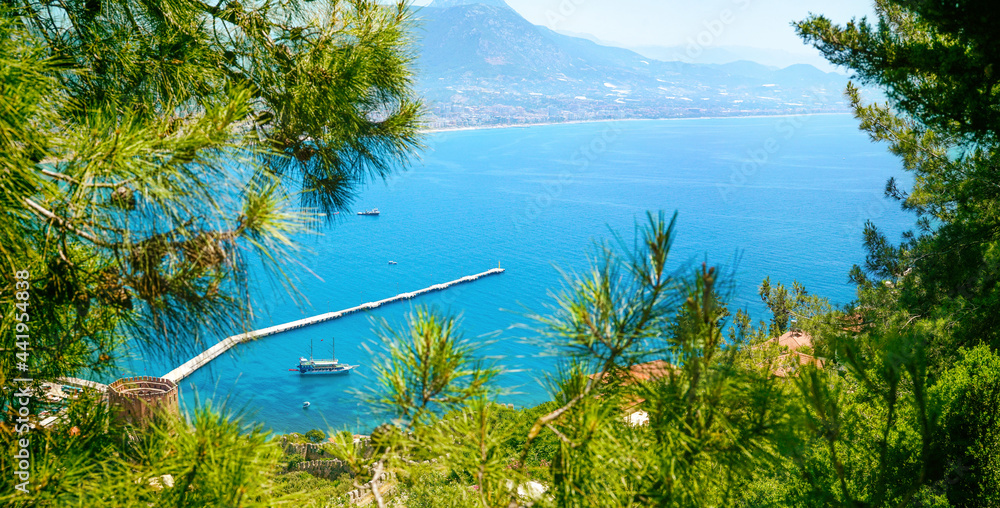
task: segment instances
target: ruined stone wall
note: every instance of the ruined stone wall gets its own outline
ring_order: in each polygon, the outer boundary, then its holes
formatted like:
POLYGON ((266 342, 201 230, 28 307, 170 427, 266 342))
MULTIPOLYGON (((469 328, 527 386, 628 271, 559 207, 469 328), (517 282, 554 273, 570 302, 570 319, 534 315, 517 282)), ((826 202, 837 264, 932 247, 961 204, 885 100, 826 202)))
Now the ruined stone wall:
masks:
POLYGON ((331 480, 335 480, 345 474, 353 476, 349 465, 337 459, 332 459, 328 460, 317 460, 300 462, 291 467, 289 471, 304 471, 309 473, 314 476, 331 480))
MULTIPOLYGON (((283 451, 302 457, 305 461, 293 464, 288 471, 305 471, 317 477, 334 480, 345 474, 353 476, 353 472, 348 465, 338 459, 334 459, 329 453, 323 449, 323 444, 311 443, 291 443, 287 436, 282 436, 279 445, 283 451)), ((392 496, 395 484, 393 476, 384 472, 353 491, 348 492, 348 499, 352 505, 364 506, 373 502, 375 498, 372 490, 376 489, 385 499, 392 496)), ((368 455, 374 452, 369 439, 363 438, 355 445, 363 450, 363 454, 368 455)), ((436 461, 423 461, 430 464, 436 461)))
MULTIPOLYGON (((332 458, 328 451, 323 449, 324 443, 298 443, 290 442, 287 436, 282 436, 279 445, 284 452, 294 454, 300 456, 306 461, 328 459, 332 458)), ((358 446, 363 449, 366 455, 371 452, 371 447, 368 439, 362 439, 358 446)))
POLYGON ((365 506, 375 501, 374 490, 378 489, 379 494, 385 499, 391 497, 395 488, 394 475, 383 472, 357 489, 349 492, 348 497, 350 503, 357 506, 365 506))

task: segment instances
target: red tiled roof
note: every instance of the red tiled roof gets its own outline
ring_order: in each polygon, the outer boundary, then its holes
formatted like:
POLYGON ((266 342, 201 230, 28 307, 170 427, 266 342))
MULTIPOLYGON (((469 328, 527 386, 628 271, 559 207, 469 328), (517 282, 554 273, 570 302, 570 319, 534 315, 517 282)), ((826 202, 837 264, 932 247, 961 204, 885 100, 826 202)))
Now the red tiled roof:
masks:
POLYGON ((797 330, 786 332, 780 336, 753 347, 755 349, 777 344, 785 351, 776 358, 775 367, 773 372, 775 376, 784 378, 794 373, 798 366, 813 364, 821 368, 825 365, 822 359, 804 353, 798 350, 805 347, 812 348, 812 337, 804 332, 797 330))
POLYGON ((771 339, 765 342, 765 344, 772 343, 776 343, 793 351, 801 347, 812 347, 812 336, 801 331, 789 331, 780 336, 781 337, 771 339))

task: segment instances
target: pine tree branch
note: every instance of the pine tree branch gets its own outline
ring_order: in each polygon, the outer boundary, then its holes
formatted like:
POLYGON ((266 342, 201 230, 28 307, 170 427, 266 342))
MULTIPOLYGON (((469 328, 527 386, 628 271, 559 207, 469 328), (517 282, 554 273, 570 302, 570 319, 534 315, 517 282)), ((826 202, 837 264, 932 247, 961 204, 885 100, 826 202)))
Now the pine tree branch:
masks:
POLYGON ((43 174, 52 178, 58 180, 82 187, 104 188, 115 189, 127 184, 132 183, 135 179, 130 179, 117 183, 85 183, 67 175, 57 172, 44 169, 38 170, 43 174))
POLYGON ((49 220, 62 230, 69 231, 101 247, 110 248, 112 245, 99 239, 91 234, 81 230, 73 225, 67 220, 55 214, 28 198, 24 198, 22 202, 36 214, 49 220))

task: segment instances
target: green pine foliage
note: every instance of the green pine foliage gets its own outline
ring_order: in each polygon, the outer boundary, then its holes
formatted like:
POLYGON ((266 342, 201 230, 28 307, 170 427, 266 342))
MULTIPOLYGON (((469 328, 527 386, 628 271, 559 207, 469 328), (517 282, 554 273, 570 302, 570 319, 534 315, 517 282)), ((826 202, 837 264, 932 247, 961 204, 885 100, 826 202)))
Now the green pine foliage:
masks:
MULTIPOLYGON (((929 344, 939 366, 957 360, 957 346, 973 347, 982 342, 1000 349, 998 312, 998 227, 1000 222, 995 164, 998 143, 996 49, 990 21, 997 16, 995 6, 988 1, 929 2, 877 0, 877 24, 862 19, 840 26, 819 15, 796 24, 800 34, 824 53, 831 62, 849 67, 861 82, 882 86, 891 101, 885 104, 864 104, 855 86, 847 90, 862 128, 876 141, 886 143, 914 179, 913 189, 901 189, 894 179, 887 182, 886 195, 917 215, 917 228, 895 246, 872 224, 866 225, 865 240, 869 253, 865 266, 853 270, 852 277, 866 293, 884 293, 874 298, 890 298, 912 315, 955 320, 954 343, 945 338, 929 344)), ((883 306, 869 306, 876 313, 883 306)))
POLYGON ((5 310, 0 325, 0 446, 9 457, 18 449, 18 438, 30 436, 32 459, 31 493, 15 491, 12 460, 0 461, 0 502, 5 506, 273 506, 282 497, 271 478, 280 459, 265 432, 223 409, 202 406, 187 422, 166 419, 150 429, 115 428, 99 400, 89 395, 67 405, 65 423, 18 434, 16 377, 33 378, 32 422, 45 409, 39 384, 65 375, 102 380, 118 374, 134 353, 182 359, 226 336, 246 330, 254 310, 248 294, 247 263, 260 259, 274 278, 295 290, 284 269, 299 250, 292 234, 312 231, 347 205, 359 186, 403 167, 419 144, 421 101, 413 94, 411 12, 403 2, 393 5, 362 0, 237 2, 97 0, 42 1, 13 0, 0 3, 0 203, 0 302, 5 310), (30 336, 23 348, 14 341, 16 333, 30 336))
POLYGON ((930 411, 938 425, 935 438, 937 467, 943 472, 936 487, 947 493, 955 506, 995 506, 1000 504, 1000 434, 1000 356, 983 345, 973 349, 960 351, 961 359, 942 376, 942 380, 929 390, 930 411))

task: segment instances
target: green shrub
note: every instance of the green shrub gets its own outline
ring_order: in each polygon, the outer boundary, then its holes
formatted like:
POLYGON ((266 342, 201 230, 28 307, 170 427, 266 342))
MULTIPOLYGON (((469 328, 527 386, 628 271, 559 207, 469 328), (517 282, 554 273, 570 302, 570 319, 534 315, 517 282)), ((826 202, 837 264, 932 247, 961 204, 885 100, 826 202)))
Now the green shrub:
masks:
POLYGON ((326 438, 326 434, 321 430, 317 429, 313 429, 305 433, 306 439, 313 443, 318 443, 323 442, 326 438))

